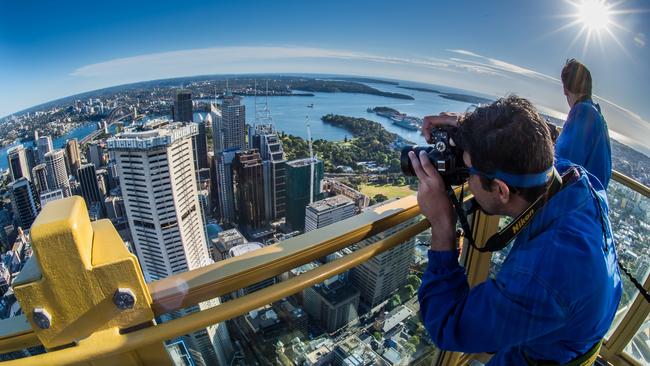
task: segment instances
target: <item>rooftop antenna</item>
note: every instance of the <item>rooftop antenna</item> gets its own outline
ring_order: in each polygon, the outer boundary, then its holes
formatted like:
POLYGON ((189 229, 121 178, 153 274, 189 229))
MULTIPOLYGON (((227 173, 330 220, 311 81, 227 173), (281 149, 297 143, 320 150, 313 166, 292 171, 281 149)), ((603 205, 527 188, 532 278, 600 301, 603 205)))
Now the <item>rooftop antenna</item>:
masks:
POLYGON ((306 121, 308 140, 309 153, 310 165, 310 198, 309 203, 311 204, 313 203, 314 185, 314 157, 313 153, 311 133, 309 115, 306 116, 306 121))

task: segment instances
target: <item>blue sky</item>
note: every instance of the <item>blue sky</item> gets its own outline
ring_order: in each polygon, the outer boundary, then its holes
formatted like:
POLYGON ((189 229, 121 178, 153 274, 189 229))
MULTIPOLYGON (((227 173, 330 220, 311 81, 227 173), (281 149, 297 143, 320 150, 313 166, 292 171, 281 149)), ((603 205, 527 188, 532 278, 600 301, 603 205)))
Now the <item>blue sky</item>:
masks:
MULTIPOLYGON (((540 105, 564 113, 568 111, 558 79, 564 61, 572 56, 589 65, 594 77, 594 93, 598 95, 613 132, 635 138, 646 144, 650 139, 650 105, 647 101, 650 89, 650 45, 646 44, 650 35, 650 5, 643 1, 618 1, 611 9, 609 30, 585 43, 586 32, 580 33, 582 23, 569 26, 576 19, 577 7, 567 0, 547 1, 384 1, 281 1, 138 1, 83 2, 61 1, 1 1, 0 9, 0 117, 45 101, 111 85, 160 78, 211 73, 289 72, 336 73, 387 77, 435 83, 501 96, 513 92, 530 98, 540 105)), ((570 0, 578 5, 583 0, 570 0)))

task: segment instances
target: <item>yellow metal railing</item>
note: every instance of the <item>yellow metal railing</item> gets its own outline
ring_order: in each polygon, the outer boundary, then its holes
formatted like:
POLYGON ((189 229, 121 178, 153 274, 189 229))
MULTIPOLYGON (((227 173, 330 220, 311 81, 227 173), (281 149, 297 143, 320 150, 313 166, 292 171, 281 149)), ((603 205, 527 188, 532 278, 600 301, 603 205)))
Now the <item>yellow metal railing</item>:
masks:
MULTIPOLYGON (((150 283, 146 285, 151 298, 149 305, 153 314, 159 315, 193 305, 231 292, 277 275, 365 239, 417 216, 420 212, 414 195, 390 203, 344 221, 282 242, 245 255, 216 263, 209 266, 150 283)), ((420 221, 386 238, 299 276, 229 302, 161 324, 145 323, 133 331, 125 332, 123 327, 104 327, 42 355, 7 362, 6 365, 49 364, 103 364, 108 360, 124 360, 123 364, 139 364, 148 364, 147 360, 154 362, 147 353, 160 352, 162 342, 235 317, 297 292, 353 267, 374 256, 399 244, 428 227, 428 222, 420 221)), ((29 327, 27 316, 0 321, 0 352, 4 353, 43 343, 40 331, 29 327)), ((634 333, 635 318, 628 314, 611 338, 618 341, 605 344, 603 353, 633 365, 633 361, 626 360, 622 350, 634 333)), ((467 268, 469 281, 473 284, 479 283, 487 278, 490 262, 490 254, 480 254, 469 248, 464 248, 461 260, 467 268)), ((478 213, 473 219, 474 231, 479 236, 486 238, 496 231, 496 217, 489 217, 478 213)), ((615 171, 613 179, 649 198, 650 189, 615 171)), ((465 362, 468 358, 459 359, 459 354, 443 352, 437 364, 448 365, 465 362)), ((638 304, 640 313, 645 318, 649 310, 644 304, 638 304)), ((60 211, 52 215, 62 215, 60 211)))

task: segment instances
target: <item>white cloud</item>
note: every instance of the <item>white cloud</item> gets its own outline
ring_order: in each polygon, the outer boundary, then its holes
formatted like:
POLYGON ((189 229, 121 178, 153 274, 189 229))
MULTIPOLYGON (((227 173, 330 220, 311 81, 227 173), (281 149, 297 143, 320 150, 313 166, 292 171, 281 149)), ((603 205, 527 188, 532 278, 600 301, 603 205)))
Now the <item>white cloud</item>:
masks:
POLYGON ((546 80, 560 84, 560 80, 551 76, 504 61, 480 55, 473 52, 461 49, 448 49, 447 51, 467 56, 474 57, 484 61, 483 62, 475 61, 463 60, 464 62, 471 63, 484 67, 525 76, 532 78, 546 80))

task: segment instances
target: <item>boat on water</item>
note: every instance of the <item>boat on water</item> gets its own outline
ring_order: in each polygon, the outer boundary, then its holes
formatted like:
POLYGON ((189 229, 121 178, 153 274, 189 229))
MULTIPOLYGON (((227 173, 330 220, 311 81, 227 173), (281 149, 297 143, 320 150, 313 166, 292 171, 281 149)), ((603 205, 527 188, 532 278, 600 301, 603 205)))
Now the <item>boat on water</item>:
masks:
POLYGON ((419 130, 420 129, 420 125, 406 118, 401 119, 403 120, 393 120, 393 124, 397 125, 399 127, 410 130, 415 131, 419 130))
POLYGON ((312 103, 310 104, 308 104, 307 107, 309 108, 313 108, 314 106, 314 104, 312 103))

